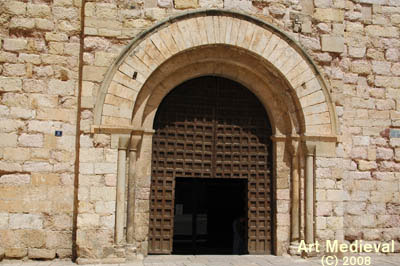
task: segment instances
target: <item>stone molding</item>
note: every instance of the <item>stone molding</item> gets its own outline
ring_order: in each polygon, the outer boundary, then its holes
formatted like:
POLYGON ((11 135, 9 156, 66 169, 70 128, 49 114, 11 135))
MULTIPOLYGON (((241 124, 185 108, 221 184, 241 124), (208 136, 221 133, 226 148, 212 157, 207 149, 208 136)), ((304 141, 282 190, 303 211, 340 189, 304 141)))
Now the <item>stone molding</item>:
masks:
POLYGON ((103 82, 96 102, 94 118, 95 125, 131 125, 134 117, 128 116, 129 110, 137 109, 139 94, 144 87, 153 85, 149 82, 151 75, 155 73, 159 67, 176 55, 193 48, 212 45, 227 45, 245 49, 259 57, 282 75, 289 86, 291 93, 295 95, 296 100, 302 113, 306 129, 304 133, 314 135, 318 132, 321 136, 328 135, 336 136, 338 132, 337 116, 324 80, 313 61, 295 41, 274 26, 260 20, 238 12, 212 9, 214 10, 199 10, 178 15, 160 22, 148 30, 141 33, 130 43, 109 69, 103 82), (124 98, 125 109, 121 109, 115 101, 115 94, 124 98), (107 111, 102 107, 107 104, 107 111), (155 56, 151 58, 146 52, 155 56), (288 60, 281 60, 282 56, 288 60), (187 32, 188 28, 194 29, 187 32))

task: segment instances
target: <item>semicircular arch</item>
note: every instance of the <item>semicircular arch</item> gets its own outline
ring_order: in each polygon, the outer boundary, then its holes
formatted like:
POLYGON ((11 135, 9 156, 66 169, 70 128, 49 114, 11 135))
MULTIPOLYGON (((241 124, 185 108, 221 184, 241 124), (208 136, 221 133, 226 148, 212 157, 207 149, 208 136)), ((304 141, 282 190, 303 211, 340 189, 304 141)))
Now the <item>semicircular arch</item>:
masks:
POLYGON ((288 134, 293 133, 321 136, 336 136, 338 132, 337 115, 325 82, 318 69, 306 52, 289 36, 270 24, 241 13, 222 10, 202 10, 182 14, 172 17, 157 24, 134 39, 124 50, 109 69, 99 91, 95 106, 94 125, 129 126, 148 128, 158 103, 172 89, 171 84, 177 85, 187 79, 202 75, 213 74, 229 77, 243 84, 259 97, 267 109, 271 122, 278 129, 276 133, 288 134), (283 118, 278 115, 286 112, 290 117, 290 125, 278 125, 277 121, 283 118), (218 66, 212 71, 206 71, 207 60, 218 66), (168 80, 168 76, 181 76, 180 82, 168 80), (222 49, 228 51, 217 56, 213 50, 222 49), (268 101, 266 95, 273 96, 274 105, 268 101), (203 70, 196 72, 196 67, 203 70), (279 79, 281 84, 277 86, 279 79), (164 80, 159 78, 165 76, 164 80), (193 57, 197 53, 197 58, 193 57))

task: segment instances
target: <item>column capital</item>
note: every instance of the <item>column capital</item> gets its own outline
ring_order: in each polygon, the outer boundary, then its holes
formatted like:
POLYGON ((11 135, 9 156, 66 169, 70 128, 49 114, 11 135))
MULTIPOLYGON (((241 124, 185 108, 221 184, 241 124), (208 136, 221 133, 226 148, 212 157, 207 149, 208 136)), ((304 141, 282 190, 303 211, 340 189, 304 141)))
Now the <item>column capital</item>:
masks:
POLYGON ((139 147, 139 145, 142 139, 142 134, 132 134, 130 138, 130 142, 129 149, 131 151, 137 151, 139 147))
POLYGON ((118 149, 121 150, 127 150, 129 145, 130 137, 127 133, 126 135, 123 135, 119 137, 118 144, 118 149))
POLYGON ((304 141, 305 152, 307 156, 314 156, 315 154, 316 148, 316 144, 312 142, 306 141, 305 143, 304 141))

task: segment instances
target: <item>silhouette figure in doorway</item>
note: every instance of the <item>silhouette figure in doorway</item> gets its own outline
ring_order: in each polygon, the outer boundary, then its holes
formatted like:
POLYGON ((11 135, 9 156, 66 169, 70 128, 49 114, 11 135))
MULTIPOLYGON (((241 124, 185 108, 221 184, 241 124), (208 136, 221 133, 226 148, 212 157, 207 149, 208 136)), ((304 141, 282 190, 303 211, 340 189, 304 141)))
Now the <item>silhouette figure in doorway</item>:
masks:
POLYGON ((241 216, 241 217, 236 218, 233 222, 233 252, 231 253, 239 255, 245 254, 245 232, 246 227, 245 218, 241 216))

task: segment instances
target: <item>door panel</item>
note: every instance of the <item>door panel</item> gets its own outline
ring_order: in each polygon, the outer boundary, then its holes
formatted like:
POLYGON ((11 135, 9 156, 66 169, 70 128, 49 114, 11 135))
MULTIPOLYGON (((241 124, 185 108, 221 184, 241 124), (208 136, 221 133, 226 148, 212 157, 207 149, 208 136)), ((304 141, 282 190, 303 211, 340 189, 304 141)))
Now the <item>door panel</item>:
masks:
POLYGON ((150 219, 149 252, 157 254, 169 254, 172 250, 173 223, 174 209, 174 181, 176 177, 197 178, 244 178, 248 180, 248 249, 250 254, 265 254, 271 252, 271 199, 270 144, 271 128, 264 109, 255 96, 239 84, 226 79, 214 77, 202 77, 184 83, 173 90, 162 102, 155 118, 154 127, 156 132, 153 138, 153 152, 150 219))

